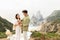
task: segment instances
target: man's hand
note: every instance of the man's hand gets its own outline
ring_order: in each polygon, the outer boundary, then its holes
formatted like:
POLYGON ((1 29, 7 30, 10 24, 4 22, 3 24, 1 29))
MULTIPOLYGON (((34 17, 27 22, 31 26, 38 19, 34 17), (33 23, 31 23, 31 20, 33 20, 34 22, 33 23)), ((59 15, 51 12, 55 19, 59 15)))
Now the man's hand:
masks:
POLYGON ((14 25, 15 27, 19 25, 17 24, 14 25))

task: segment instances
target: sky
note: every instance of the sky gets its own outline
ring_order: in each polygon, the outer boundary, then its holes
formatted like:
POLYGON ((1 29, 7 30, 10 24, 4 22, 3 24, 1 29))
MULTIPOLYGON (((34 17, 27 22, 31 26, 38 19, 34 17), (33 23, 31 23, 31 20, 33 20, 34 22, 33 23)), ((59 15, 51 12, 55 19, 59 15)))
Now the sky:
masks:
POLYGON ((40 12, 43 16, 45 18, 49 16, 54 10, 60 10, 60 0, 0 0, 0 16, 4 18, 13 23, 14 23, 15 19, 15 14, 18 13, 20 14, 21 18, 23 18, 22 10, 26 10, 24 9, 28 10, 29 13, 28 13, 30 17, 34 14, 38 13, 37 12, 37 11, 41 11, 40 12))

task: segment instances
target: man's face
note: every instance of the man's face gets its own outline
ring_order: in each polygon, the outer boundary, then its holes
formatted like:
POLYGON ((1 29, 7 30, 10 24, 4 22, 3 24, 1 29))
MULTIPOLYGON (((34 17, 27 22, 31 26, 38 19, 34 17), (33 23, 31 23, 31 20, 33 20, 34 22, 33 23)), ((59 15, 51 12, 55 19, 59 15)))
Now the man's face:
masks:
POLYGON ((26 14, 28 13, 23 13, 24 16, 28 15, 26 14))

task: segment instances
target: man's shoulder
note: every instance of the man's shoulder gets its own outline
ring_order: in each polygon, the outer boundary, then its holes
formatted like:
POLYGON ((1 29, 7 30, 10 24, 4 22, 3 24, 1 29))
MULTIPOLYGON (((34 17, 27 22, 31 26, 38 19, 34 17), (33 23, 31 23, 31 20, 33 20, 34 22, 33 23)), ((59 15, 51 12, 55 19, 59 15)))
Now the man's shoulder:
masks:
POLYGON ((28 19, 31 19, 29 18, 31 17, 27 16, 28 19))

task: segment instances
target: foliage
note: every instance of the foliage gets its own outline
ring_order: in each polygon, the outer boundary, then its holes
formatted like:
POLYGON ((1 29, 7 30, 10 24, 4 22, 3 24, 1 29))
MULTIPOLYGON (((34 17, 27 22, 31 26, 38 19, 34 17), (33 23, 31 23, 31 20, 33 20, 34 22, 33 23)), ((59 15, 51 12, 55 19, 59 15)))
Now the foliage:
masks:
POLYGON ((55 33, 48 33, 44 35, 46 36, 44 37, 46 37, 52 38, 57 37, 55 38, 60 37, 60 35, 59 35, 55 33))
POLYGON ((41 37, 42 34, 38 32, 34 31, 35 32, 32 32, 31 36, 34 37, 41 37))
POLYGON ((10 29, 8 30, 12 31, 12 28, 13 24, 5 19, 1 17, 0 18, 0 38, 6 38, 7 37, 5 33, 6 29, 10 29))
POLYGON ((0 19, 0 32, 5 32, 7 28, 8 29, 11 31, 12 31, 12 26, 13 24, 5 19, 4 20, 1 16, 0 19))
POLYGON ((52 32, 53 33, 49 33, 43 34, 39 32, 32 32, 31 37, 35 38, 38 37, 45 37, 48 38, 46 37, 51 38, 57 37, 60 38, 60 35, 52 32))
POLYGON ((0 32, 0 38, 6 38, 8 36, 4 33, 6 32, 0 32))

